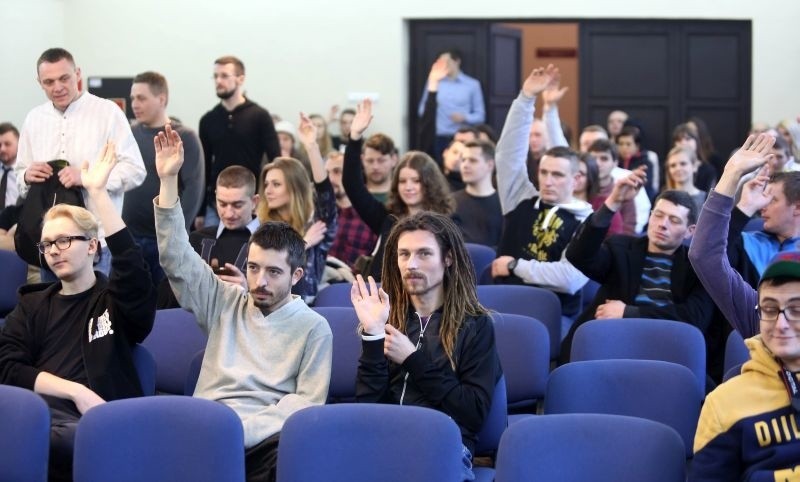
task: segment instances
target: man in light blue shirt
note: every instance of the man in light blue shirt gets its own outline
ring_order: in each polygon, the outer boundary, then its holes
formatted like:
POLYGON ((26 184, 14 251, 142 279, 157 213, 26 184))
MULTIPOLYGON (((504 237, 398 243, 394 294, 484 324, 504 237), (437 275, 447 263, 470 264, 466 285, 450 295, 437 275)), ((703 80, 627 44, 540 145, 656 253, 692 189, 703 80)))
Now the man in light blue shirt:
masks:
POLYGON ((418 113, 421 117, 425 111, 435 106, 436 110, 436 135, 435 152, 438 158, 459 128, 466 125, 477 125, 485 122, 485 107, 480 82, 476 79, 465 74, 460 70, 461 56, 457 50, 452 49, 444 51, 437 59, 445 59, 447 66, 447 75, 438 82, 438 90, 426 89, 419 104, 418 113))

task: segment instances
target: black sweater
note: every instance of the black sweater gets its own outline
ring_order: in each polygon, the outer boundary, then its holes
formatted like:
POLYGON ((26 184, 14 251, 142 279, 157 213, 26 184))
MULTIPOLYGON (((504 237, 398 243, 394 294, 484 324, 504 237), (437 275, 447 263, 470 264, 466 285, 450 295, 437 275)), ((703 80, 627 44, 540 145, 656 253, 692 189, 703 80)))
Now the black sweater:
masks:
MULTIPOLYGON (((228 166, 240 165, 249 169, 258 180, 263 160, 271 161, 280 155, 280 148, 272 119, 268 111, 257 104, 247 99, 244 103, 229 111, 220 103, 200 119, 199 135, 205 156, 206 180, 207 193, 206 201, 211 202, 219 173, 228 166)), ((201 208, 200 215, 205 212, 201 208)))
MULTIPOLYGON (((404 385, 406 386, 402 404, 433 408, 450 416, 460 428, 464 445, 474 453, 478 433, 482 427, 491 405, 494 388, 502 373, 496 349, 493 322, 488 315, 466 318, 457 336, 454 353, 456 367, 454 371, 442 347, 439 336, 441 310, 431 314, 420 349, 411 354, 401 365, 388 361, 383 352, 384 340, 362 341, 362 352, 359 362, 357 378, 356 395, 359 402, 399 404, 404 385), (409 377, 405 383, 406 372, 409 377)), ((412 343, 416 343, 420 334, 420 321, 418 315, 410 309, 407 317, 406 334, 412 343)))
MULTIPOLYGON (((140 250, 127 228, 105 238, 113 256, 111 276, 108 280, 103 274, 96 272, 97 280, 90 293, 80 319, 60 321, 64 323, 80 323, 83 327, 82 345, 83 361, 90 389, 107 401, 144 395, 132 358, 131 347, 145 339, 152 328, 155 315, 156 296, 149 275, 149 269, 143 260, 140 250)), ((16 308, 6 317, 6 326, 0 337, 0 383, 13 385, 32 390, 40 372, 38 354, 43 348, 41 344, 45 338, 51 302, 61 289, 61 282, 50 284, 25 285, 20 290, 20 300, 16 308)))

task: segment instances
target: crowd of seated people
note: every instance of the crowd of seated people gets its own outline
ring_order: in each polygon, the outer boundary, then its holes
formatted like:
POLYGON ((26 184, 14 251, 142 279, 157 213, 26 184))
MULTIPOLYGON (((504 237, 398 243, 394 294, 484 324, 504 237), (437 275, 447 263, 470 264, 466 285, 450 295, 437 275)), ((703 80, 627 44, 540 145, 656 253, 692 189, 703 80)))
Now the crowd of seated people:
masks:
MULTIPOLYGON (((113 103, 81 91, 81 71, 67 50, 50 48, 37 62, 38 79, 48 101, 30 111, 21 129, 0 123, 0 249, 18 251, 44 283, 21 287, 22 296, 0 335, 0 383, 23 386, 46 396, 54 411, 52 478, 68 480, 75 424, 86 410, 106 401, 142 394, 121 382, 96 382, 98 360, 112 359, 117 371, 132 382, 130 347, 148 334, 155 308, 183 307, 194 312, 210 339, 195 395, 231 405, 244 423, 248 480, 273 480, 282 422, 295 411, 325 401, 331 361, 331 333, 319 315, 308 309, 320 291, 337 282, 353 282, 351 301, 359 316, 363 351, 358 374, 358 398, 362 401, 423 405, 448 413, 462 429, 465 480, 470 478, 475 439, 490 405, 492 390, 502 375, 485 309, 477 300, 477 284, 529 285, 554 292, 561 304, 563 345, 559 363, 568 363, 573 333, 588 320, 611 318, 656 318, 691 324, 705 335, 709 392, 722 380, 721 361, 728 332, 738 330, 759 357, 771 352, 790 381, 796 378, 800 347, 799 311, 782 293, 800 268, 786 268, 800 241, 800 123, 758 126, 727 163, 719 156, 703 119, 692 118, 674 127, 670 151, 657 154, 648 149, 643 127, 622 110, 610 111, 607 126, 585 125, 574 149, 566 138, 557 107, 567 90, 555 65, 533 69, 512 103, 499 136, 486 124, 478 82, 460 71, 460 53, 445 51, 431 67, 419 109, 421 120, 412 151, 400 152, 389 135, 368 131, 376 110, 369 99, 328 117, 301 114, 296 125, 280 119, 244 95, 244 62, 230 55, 214 62, 214 86, 220 101, 201 120, 197 133, 166 115, 169 92, 166 79, 154 71, 136 75, 130 95, 136 119, 131 126, 113 103), (712 212, 727 269, 724 283, 710 266, 712 212), (484 245, 495 252, 495 260, 473 272, 464 243, 484 245), (74 321, 57 329, 76 340, 65 348, 27 320, 49 327, 61 319, 74 321), (733 292, 752 297, 771 295, 750 313, 727 297, 733 292), (123 339, 109 339, 100 357, 81 348, 111 334, 118 322, 123 339), (135 325, 118 311, 132 302, 139 317, 135 325), (48 210, 54 195, 75 212, 48 210), (796 353, 770 339, 780 327, 785 345, 797 345, 796 353), (282 360, 266 371, 256 359, 282 360), (543 99, 542 117, 535 117, 536 97, 543 99), (587 282, 598 287, 595 295, 583 294, 587 282), (691 244, 696 233, 704 235, 702 247, 691 244), (751 229, 751 218, 760 217, 763 225, 751 229), (86 304, 97 297, 107 309, 86 304)), ((726 450, 714 439, 731 433, 705 420, 696 447, 706 460, 702 480, 713 480, 714 454, 726 450)))

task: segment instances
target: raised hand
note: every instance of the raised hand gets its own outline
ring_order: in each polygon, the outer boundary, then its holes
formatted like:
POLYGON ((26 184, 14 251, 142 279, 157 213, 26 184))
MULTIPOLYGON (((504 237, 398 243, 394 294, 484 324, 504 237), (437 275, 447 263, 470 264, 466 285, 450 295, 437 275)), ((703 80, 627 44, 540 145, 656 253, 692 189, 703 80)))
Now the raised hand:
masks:
POLYGON ((171 128, 170 124, 166 124, 165 131, 161 131, 154 138, 154 142, 156 154, 156 168, 159 178, 177 176, 183 163, 184 159, 183 143, 178 133, 171 128))
POLYGON ((736 151, 731 157, 726 164, 723 173, 714 189, 717 193, 731 197, 735 195, 738 185, 742 176, 758 168, 763 165, 769 160, 771 149, 776 139, 769 134, 763 133, 757 136, 751 135, 747 138, 741 148, 736 151))
POLYGON ((545 106, 549 107, 555 105, 557 105, 569 88, 567 87, 560 87, 560 73, 556 69, 556 73, 551 80, 542 93, 542 98, 545 106))
POLYGON ((428 90, 432 92, 437 92, 440 81, 446 77, 448 73, 447 60, 441 56, 433 63, 428 76, 428 90))
POLYGON ((114 141, 108 141, 100 153, 95 163, 91 167, 88 161, 84 161, 80 173, 81 182, 85 189, 90 192, 96 190, 100 190, 105 189, 109 176, 112 170, 116 165, 118 161, 116 154, 115 145, 114 141))
POLYGON ((523 94, 528 97, 534 97, 543 91, 550 85, 554 78, 559 75, 559 70, 550 63, 547 67, 534 69, 525 80, 522 87, 523 94))
POLYGON ((644 186, 647 181, 647 169, 646 165, 641 165, 630 173, 629 175, 616 181, 612 190, 605 202, 606 206, 613 211, 617 211, 625 201, 633 200, 638 193, 640 189, 644 186))
POLYGON ((305 146, 309 146, 317 142, 317 128, 306 114, 300 112, 300 122, 298 126, 298 137, 301 143, 305 146))
POLYGON ((352 140, 359 140, 364 132, 368 127, 372 119, 372 103, 371 99, 367 98, 357 105, 356 112, 351 125, 350 136, 352 140))
POLYGON ((359 274, 353 284, 351 290, 351 301, 354 307, 362 328, 365 334, 374 335, 378 335, 384 332, 387 319, 388 321, 390 305, 388 296, 383 289, 378 288, 373 276, 369 276, 369 289, 365 282, 363 276, 359 274))
POLYGON ((744 214, 751 216, 767 205, 773 199, 773 195, 771 191, 768 187, 769 177, 769 166, 765 163, 759 170, 754 178, 745 183, 742 187, 740 202, 736 205, 744 214))
POLYGON ((741 148, 736 151, 728 161, 725 167, 726 171, 731 169, 737 172, 741 175, 752 171, 766 163, 772 147, 775 142, 775 138, 769 134, 763 133, 756 137, 752 135, 748 136, 741 148))

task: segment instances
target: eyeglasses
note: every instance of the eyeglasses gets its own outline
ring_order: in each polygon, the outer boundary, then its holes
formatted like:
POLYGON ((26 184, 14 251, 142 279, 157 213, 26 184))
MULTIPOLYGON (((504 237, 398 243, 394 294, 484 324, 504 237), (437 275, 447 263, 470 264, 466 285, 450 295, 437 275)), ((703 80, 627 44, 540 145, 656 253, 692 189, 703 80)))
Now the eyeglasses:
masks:
POLYGON ((756 306, 756 309, 761 320, 762 321, 770 323, 776 322, 780 314, 782 313, 788 322, 795 323, 800 323, 800 305, 791 305, 781 309, 777 306, 756 306))
POLYGON ((226 73, 218 74, 214 73, 212 77, 213 80, 217 80, 220 79, 224 81, 233 78, 239 77, 241 75, 237 74, 232 75, 226 73))
POLYGON ((53 241, 43 241, 35 244, 41 254, 46 254, 54 244, 60 252, 67 249, 70 247, 73 240, 88 241, 92 238, 81 235, 76 235, 74 236, 68 236, 60 237, 53 241))

